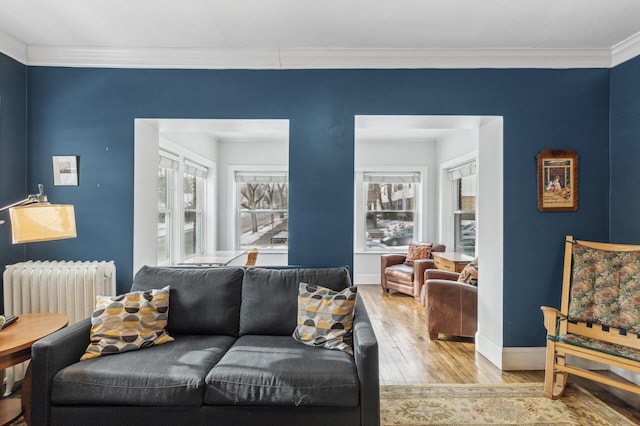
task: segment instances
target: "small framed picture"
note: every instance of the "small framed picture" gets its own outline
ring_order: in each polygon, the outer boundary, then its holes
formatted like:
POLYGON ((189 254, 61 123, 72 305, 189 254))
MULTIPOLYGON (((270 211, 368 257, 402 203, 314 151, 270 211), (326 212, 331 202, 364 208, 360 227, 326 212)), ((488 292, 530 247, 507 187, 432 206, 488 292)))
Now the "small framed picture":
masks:
POLYGON ((578 207, 578 158, 574 151, 570 150, 543 150, 537 155, 538 173, 538 209, 543 212, 552 211, 576 211, 578 207))
POLYGON ((53 169, 54 185, 59 186, 78 186, 78 156, 53 156, 53 169))

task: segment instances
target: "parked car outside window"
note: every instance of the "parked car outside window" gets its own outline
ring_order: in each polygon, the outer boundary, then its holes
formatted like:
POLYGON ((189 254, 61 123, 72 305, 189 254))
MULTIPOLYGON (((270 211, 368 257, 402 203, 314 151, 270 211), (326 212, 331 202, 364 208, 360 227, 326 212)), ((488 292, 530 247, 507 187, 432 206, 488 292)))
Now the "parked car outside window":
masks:
POLYGON ((413 231, 413 227, 407 227, 401 229, 397 231, 393 234, 387 236, 381 239, 382 243, 388 246, 397 246, 408 245, 413 241, 414 237, 413 231))

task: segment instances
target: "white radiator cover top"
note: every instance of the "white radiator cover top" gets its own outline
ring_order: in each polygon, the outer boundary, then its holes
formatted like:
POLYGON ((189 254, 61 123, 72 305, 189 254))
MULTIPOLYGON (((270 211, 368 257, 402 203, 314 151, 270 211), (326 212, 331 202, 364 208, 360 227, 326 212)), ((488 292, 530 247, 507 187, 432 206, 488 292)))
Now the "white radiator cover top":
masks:
POLYGON ((93 312, 97 295, 115 295, 115 265, 113 261, 28 261, 6 266, 3 276, 4 310, 6 315, 18 315, 22 313, 43 312, 62 313, 68 316, 70 325, 90 316, 93 312))

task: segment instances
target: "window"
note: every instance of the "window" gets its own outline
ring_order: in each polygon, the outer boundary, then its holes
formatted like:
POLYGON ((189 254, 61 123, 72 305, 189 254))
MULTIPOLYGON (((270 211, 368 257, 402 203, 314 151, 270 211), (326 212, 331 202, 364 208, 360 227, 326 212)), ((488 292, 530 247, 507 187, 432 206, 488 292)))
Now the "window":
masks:
POLYGON ((420 193, 420 173, 416 172, 408 173, 371 173, 365 172, 363 176, 364 188, 366 195, 365 221, 366 231, 366 239, 365 248, 373 250, 380 250, 398 246, 405 247, 416 239, 417 219, 416 204, 416 195, 420 193))
POLYGON ((184 215, 183 230, 183 248, 184 258, 188 258, 197 255, 203 254, 202 246, 203 236, 203 212, 204 204, 203 199, 204 194, 205 178, 207 174, 207 168, 185 160, 184 168, 183 189, 183 211, 184 215))
POLYGON ((475 256, 476 227, 475 213, 476 207, 476 165, 475 161, 448 170, 449 177, 453 184, 455 205, 453 214, 454 216, 454 251, 472 256, 475 256))
POLYGON ((178 168, 178 162, 168 157, 161 155, 158 170, 158 208, 157 263, 160 265, 172 264, 172 236, 173 198, 174 185, 175 174, 178 168))
POLYGON ((288 178, 285 172, 235 172, 236 196, 238 201, 236 222, 237 230, 237 247, 242 249, 256 247, 266 249, 286 249, 288 245, 288 178))
POLYGON ((186 159, 181 155, 161 150, 158 171, 158 216, 157 265, 168 265, 177 263, 187 258, 203 254, 205 246, 204 229, 205 225, 204 220, 206 209, 205 198, 208 169, 204 166, 186 159))

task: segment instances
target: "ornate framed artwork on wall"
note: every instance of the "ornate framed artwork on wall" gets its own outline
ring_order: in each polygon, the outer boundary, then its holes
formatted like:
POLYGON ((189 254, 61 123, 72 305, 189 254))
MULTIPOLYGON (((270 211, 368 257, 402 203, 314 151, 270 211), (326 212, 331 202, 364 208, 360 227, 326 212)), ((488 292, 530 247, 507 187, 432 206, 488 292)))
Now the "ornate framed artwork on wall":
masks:
POLYGON ((543 212, 554 211, 576 211, 578 207, 578 158, 574 151, 570 150, 543 150, 537 155, 538 175, 538 209, 543 212))

